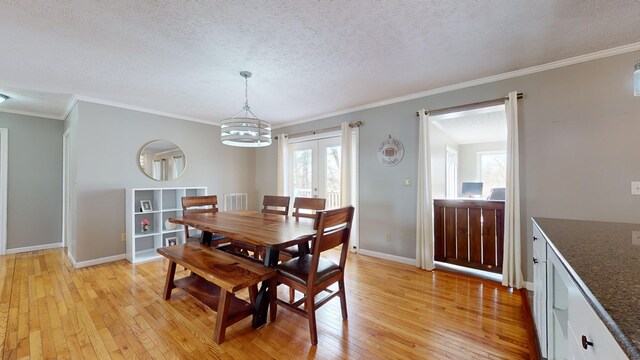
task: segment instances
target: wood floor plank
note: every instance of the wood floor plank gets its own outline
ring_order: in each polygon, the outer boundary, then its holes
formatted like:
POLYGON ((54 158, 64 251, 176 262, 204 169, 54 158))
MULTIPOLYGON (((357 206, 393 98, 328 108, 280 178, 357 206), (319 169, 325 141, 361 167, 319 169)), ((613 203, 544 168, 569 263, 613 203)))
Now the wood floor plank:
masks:
MULTIPOLYGON (((62 248, 27 253, 0 256, 0 359, 38 358, 51 359, 246 359, 253 360, 278 358, 289 359, 309 358, 322 359, 461 359, 528 359, 532 342, 527 332, 521 294, 493 282, 444 271, 428 272, 406 265, 359 255, 348 255, 346 282, 349 319, 343 322, 338 299, 332 300, 317 311, 318 346, 310 346, 307 320, 283 309, 278 309, 277 319, 256 330, 251 327, 251 319, 245 319, 228 328, 225 342, 219 345, 212 341, 216 318, 214 312, 181 290, 174 290, 171 300, 162 300, 162 293, 167 262, 162 260, 136 265, 121 261, 75 270, 62 248)), ((288 299, 288 290, 280 287, 279 298, 288 299)), ((189 272, 177 269, 176 278, 187 276, 189 272)), ((239 293, 239 297, 247 299, 249 294, 239 293)))

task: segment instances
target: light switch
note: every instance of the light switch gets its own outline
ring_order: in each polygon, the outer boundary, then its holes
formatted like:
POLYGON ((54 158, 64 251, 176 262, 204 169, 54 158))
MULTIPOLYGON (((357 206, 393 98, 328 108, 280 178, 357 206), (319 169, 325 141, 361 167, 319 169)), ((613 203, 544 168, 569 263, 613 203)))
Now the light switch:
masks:
POLYGON ((411 186, 411 179, 407 178, 403 179, 403 186, 411 186))
POLYGON ((634 195, 640 195, 640 181, 632 181, 631 184, 631 194, 634 195))

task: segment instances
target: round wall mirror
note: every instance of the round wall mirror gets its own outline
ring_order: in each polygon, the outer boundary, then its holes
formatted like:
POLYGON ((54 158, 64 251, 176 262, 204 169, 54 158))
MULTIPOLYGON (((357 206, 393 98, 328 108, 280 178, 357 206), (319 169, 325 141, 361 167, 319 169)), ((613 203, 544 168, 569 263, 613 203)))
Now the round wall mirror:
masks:
POLYGON ((171 142, 163 140, 158 140, 147 143, 142 149, 139 156, 139 165, 142 171, 150 178, 159 181, 174 180, 181 176, 186 168, 186 157, 182 149, 171 142))

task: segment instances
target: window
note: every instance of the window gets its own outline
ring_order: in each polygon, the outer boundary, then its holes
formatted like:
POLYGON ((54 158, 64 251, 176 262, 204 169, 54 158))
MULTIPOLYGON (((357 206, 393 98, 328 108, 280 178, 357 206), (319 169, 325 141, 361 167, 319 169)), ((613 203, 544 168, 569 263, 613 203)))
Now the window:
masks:
POLYGON ((483 195, 484 197, 488 196, 493 188, 502 188, 506 187, 506 151, 489 151, 487 152, 478 152, 478 176, 483 183, 483 195))

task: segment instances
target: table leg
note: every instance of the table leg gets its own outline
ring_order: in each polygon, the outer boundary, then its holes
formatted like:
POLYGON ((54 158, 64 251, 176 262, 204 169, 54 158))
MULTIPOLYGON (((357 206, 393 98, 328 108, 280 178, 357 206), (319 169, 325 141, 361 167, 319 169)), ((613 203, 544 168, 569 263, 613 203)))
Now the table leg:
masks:
MULTIPOLYGON (((268 280, 262 282, 260 289, 258 292, 254 306, 254 311, 252 325, 253 328, 258 328, 266 324, 270 299, 269 291, 270 285, 268 280)), ((279 249, 270 247, 267 247, 265 254, 264 265, 270 267, 274 267, 277 265, 279 256, 279 249)))
POLYGON ((172 261, 169 261, 164 290, 163 296, 165 300, 169 300, 170 298, 172 289, 175 288, 174 281, 175 274, 176 268, 176 263, 172 261))

